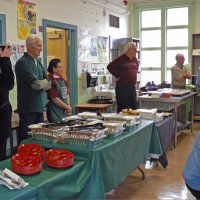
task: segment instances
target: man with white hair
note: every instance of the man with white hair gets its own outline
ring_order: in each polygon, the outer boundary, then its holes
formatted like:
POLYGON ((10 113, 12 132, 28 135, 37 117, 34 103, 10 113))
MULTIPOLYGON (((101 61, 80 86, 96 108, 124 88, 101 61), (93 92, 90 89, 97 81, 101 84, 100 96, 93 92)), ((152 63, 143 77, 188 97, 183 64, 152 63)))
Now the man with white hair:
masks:
POLYGON ((137 58, 136 59, 137 48, 134 42, 130 42, 126 45, 125 49, 125 53, 124 53, 115 59, 110 63, 108 64, 107 68, 110 73, 116 78, 116 86, 115 90, 116 94, 117 110, 118 114, 122 109, 132 108, 130 109, 136 109, 137 107, 136 94, 136 87, 135 87, 137 80, 137 75, 139 64, 137 58))
POLYGON ((51 84, 47 79, 47 72, 40 61, 38 59, 42 50, 42 42, 39 36, 35 35, 36 34, 32 34, 27 37, 26 42, 26 46, 27 52, 25 52, 23 56, 18 60, 16 64, 15 69, 17 84, 17 103, 20 122, 19 123, 19 131, 18 138, 19 142, 24 139, 28 138, 28 130, 29 132, 28 126, 32 124, 39 123, 44 121, 44 117, 43 113, 44 113, 46 109, 47 99, 47 95, 45 90, 49 89, 51 84))
POLYGON ((180 54, 180 53, 176 55, 175 60, 176 58, 176 63, 171 69, 172 84, 172 88, 177 89, 185 89, 186 81, 186 79, 191 79, 191 75, 189 71, 186 68, 184 64, 185 59, 183 54, 180 54))

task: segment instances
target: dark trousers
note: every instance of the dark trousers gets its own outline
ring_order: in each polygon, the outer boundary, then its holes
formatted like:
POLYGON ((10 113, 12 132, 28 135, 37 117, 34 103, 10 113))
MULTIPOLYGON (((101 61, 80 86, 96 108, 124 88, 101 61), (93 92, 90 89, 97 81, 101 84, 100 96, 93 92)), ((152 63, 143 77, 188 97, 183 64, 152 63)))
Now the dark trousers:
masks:
POLYGON ((19 144, 22 140, 29 138, 28 133, 31 130, 27 127, 30 125, 39 123, 44 122, 44 118, 43 113, 33 112, 31 113, 19 113, 19 119, 20 119, 19 123, 18 140, 19 144))
POLYGON ((10 104, 11 103, 7 103, 6 105, 1 108, 0 109, 0 161, 6 159, 6 146, 7 138, 10 136, 11 132, 11 124, 12 112, 12 108, 10 104))
POLYGON ((200 191, 192 189, 189 185, 186 184, 187 187, 193 196, 198 200, 200 200, 200 191))
POLYGON ((115 90, 116 94, 117 111, 118 114, 122 109, 132 108, 130 109, 136 109, 137 107, 136 94, 136 90, 135 86, 116 86, 115 90))

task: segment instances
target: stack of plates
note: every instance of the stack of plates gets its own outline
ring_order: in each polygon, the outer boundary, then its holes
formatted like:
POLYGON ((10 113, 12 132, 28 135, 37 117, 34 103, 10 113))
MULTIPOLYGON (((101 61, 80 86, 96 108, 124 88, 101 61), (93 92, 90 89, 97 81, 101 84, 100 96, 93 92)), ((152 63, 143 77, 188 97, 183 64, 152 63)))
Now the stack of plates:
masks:
POLYGON ((42 161, 41 157, 37 156, 37 155, 21 153, 20 153, 13 155, 11 159, 11 168, 13 172, 24 175, 33 175, 41 171, 42 169, 42 161))
POLYGON ((59 169, 62 169, 67 168, 72 166, 74 162, 74 154, 71 152, 67 150, 63 149, 51 149, 45 152, 45 162, 47 166, 59 169))

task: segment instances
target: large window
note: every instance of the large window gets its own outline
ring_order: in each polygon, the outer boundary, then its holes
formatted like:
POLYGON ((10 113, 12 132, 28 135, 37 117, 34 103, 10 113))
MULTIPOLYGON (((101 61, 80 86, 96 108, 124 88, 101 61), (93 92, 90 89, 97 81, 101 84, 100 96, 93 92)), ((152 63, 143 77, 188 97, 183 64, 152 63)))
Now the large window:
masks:
POLYGON ((139 31, 140 29, 141 49, 141 85, 143 86, 149 81, 154 81, 157 85, 164 81, 171 83, 171 68, 176 62, 175 57, 177 53, 182 53, 185 57, 185 64, 188 64, 188 59, 189 33, 188 24, 188 6, 177 7, 164 7, 157 9, 146 9, 140 10, 139 14, 140 24, 139 31))

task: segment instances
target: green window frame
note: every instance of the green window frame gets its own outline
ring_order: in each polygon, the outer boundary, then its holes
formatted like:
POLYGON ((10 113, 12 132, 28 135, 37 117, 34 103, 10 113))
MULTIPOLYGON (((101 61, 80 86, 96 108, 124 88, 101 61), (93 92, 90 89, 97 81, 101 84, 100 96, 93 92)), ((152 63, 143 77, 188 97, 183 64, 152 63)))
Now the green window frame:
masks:
MULTIPOLYGON (((169 1, 154 3, 156 2, 142 3, 138 2, 133 5, 132 19, 133 19, 131 28, 133 36, 141 38, 141 55, 146 51, 156 51, 154 50, 160 51, 160 66, 155 66, 157 67, 152 66, 143 68, 142 66, 140 69, 141 73, 140 78, 141 76, 141 86, 144 86, 146 82, 154 80, 146 80, 143 75, 146 71, 148 73, 148 77, 154 78, 155 77, 161 81, 167 81, 170 83, 172 82, 169 79, 169 74, 171 75, 170 70, 172 66, 167 66, 167 50, 174 50, 176 53, 176 50, 185 50, 189 54, 184 56, 188 59, 188 63, 191 63, 191 46, 192 34, 195 29, 194 25, 195 25, 195 0, 187 1, 186 0, 178 1, 174 0, 174 1, 169 0, 169 1), (167 26, 167 9, 174 8, 180 8, 183 7, 188 7, 188 25, 167 26), (185 27, 188 31, 188 45, 168 47, 167 44, 167 30, 180 29, 184 29, 185 27), (147 11, 150 10, 161 10, 161 27, 153 27, 141 28, 141 11, 147 11), (154 47, 142 48, 142 35, 141 33, 145 30, 161 30, 161 47, 154 47)), ((174 59, 174 65, 175 63, 175 58, 171 58, 174 59)), ((142 55, 141 57, 141 63, 142 61, 142 55)))

